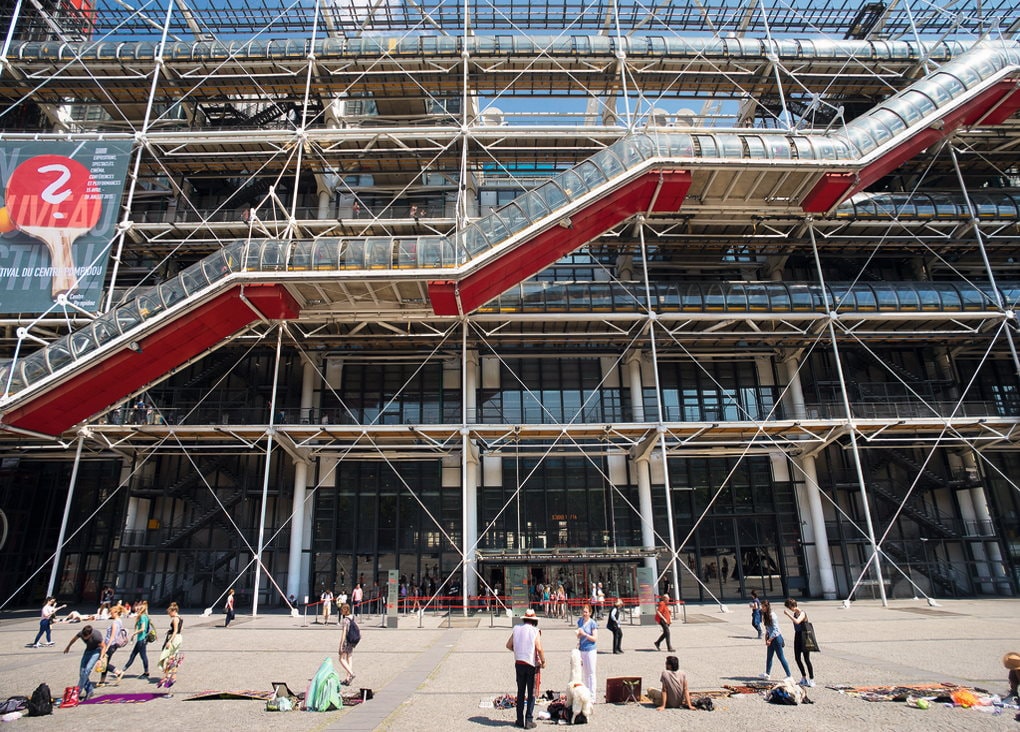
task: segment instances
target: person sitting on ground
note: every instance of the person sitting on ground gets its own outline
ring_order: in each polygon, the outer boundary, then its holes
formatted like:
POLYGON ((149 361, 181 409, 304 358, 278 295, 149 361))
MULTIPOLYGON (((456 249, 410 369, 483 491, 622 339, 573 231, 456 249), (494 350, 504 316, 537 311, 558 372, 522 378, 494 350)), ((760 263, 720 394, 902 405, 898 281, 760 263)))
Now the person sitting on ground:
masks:
POLYGON ((1020 652, 1015 651, 1004 654, 1003 661, 1003 665, 1008 671, 1008 680, 1009 688, 1007 698, 1012 697, 1020 699, 1020 695, 1018 695, 1018 685, 1020 685, 1020 652))
POLYGON ((662 711, 668 708, 680 708, 695 709, 690 698, 686 674, 679 670, 679 661, 677 656, 670 655, 665 658, 665 669, 662 673, 660 679, 662 689, 652 688, 648 689, 647 695, 656 706, 656 711, 662 711))

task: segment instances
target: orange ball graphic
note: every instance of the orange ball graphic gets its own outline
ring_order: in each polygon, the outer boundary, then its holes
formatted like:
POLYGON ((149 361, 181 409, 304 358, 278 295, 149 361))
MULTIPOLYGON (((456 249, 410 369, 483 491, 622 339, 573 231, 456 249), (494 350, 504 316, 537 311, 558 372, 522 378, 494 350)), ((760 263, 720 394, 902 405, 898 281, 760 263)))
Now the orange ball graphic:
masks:
POLYGON ((0 233, 5 233, 14 230, 15 226, 6 207, 2 207, 0 210, 0 233))

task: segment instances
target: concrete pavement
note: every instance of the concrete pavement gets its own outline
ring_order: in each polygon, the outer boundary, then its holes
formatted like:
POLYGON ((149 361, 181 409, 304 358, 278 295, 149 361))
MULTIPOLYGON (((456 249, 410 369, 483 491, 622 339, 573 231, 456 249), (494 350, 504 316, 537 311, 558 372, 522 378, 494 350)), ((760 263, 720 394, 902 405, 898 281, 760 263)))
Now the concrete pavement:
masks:
MULTIPOLYGON (((207 617, 185 611, 185 660, 171 697, 139 704, 93 705, 56 711, 51 718, 24 718, 12 724, 21 729, 69 730, 160 725, 163 729, 329 730, 458 731, 513 726, 514 712, 480 706, 498 694, 514 692, 513 660, 503 646, 511 630, 508 617, 448 618, 440 614, 401 617, 397 628, 383 628, 379 617, 362 618, 363 639, 354 656, 357 687, 373 688, 374 700, 331 713, 268 713, 261 701, 239 700, 192 701, 188 698, 204 690, 270 689, 278 680, 301 692, 324 658, 337 656, 338 628, 284 615, 239 616, 229 629, 222 628, 222 613, 207 617)), ((817 687, 808 691, 815 704, 780 708, 751 695, 716 700, 716 712, 656 711, 649 705, 599 704, 587 729, 623 731, 678 724, 693 730, 758 730, 767 727, 846 732, 881 729, 966 730, 1020 729, 1011 709, 1000 715, 939 706, 920 711, 895 702, 869 702, 826 688, 831 685, 871 685, 952 682, 1005 693, 1007 676, 1000 659, 1007 650, 1020 650, 1020 599, 944 600, 934 609, 923 601, 897 600, 884 609, 878 602, 862 601, 845 610, 837 601, 802 602, 815 626, 823 652, 813 655, 817 687)), ((750 627, 750 613, 743 605, 729 604, 727 613, 712 605, 687 607, 688 624, 672 626, 674 643, 693 690, 707 690, 754 679, 764 670, 765 649, 750 627)), ((76 644, 68 656, 60 652, 82 625, 55 624, 53 648, 26 648, 39 626, 35 609, 0 616, 0 697, 31 693, 38 683, 47 682, 56 696, 76 681, 82 644, 76 644)), ((597 673, 601 699, 607 676, 641 675, 645 687, 656 685, 666 653, 653 650, 656 626, 624 626, 623 655, 609 654, 610 634, 601 627, 597 673)), ((543 617, 539 623, 550 662, 542 677, 542 689, 563 690, 569 677, 568 655, 575 642, 572 623, 543 617)), ((151 646, 150 681, 127 675, 115 692, 156 691, 158 645, 151 646)), ((790 622, 784 617, 789 660, 796 679, 790 622)), ((168 626, 165 614, 153 614, 161 632, 168 626)), ((127 650, 120 650, 114 661, 126 662, 127 650)), ((137 660, 130 672, 142 672, 137 660)), ((777 663, 772 678, 782 676, 777 663)))

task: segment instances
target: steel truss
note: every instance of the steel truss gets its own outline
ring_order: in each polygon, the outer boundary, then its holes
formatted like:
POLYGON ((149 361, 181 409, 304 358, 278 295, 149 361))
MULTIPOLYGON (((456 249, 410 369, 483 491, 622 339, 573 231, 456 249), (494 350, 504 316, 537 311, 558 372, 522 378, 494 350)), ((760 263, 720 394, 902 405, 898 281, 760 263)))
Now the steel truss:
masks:
MULTIPOLYGON (((139 467, 166 455, 195 456, 264 456, 260 525, 255 538, 234 524, 253 563, 232 565, 240 574, 263 571, 271 461, 313 472, 288 509, 274 506, 277 531, 305 511, 337 461, 459 461, 462 485, 478 485, 477 460, 581 456, 601 468, 604 458, 658 462, 665 477, 653 486, 671 500, 669 459, 768 457, 788 465, 806 506, 851 523, 869 547, 847 586, 815 584, 813 594, 852 598, 869 571, 885 597, 881 565, 902 565, 882 544, 918 486, 913 482, 884 528, 871 526, 873 487, 861 453, 900 449, 961 464, 978 477, 978 494, 996 479, 1018 490, 999 463, 1017 452, 1020 411, 979 398, 971 373, 998 362, 1013 374, 1002 390, 1017 389, 1015 251, 1020 242, 1019 121, 1015 115, 996 126, 970 125, 913 156, 866 191, 815 216, 775 193, 764 173, 733 173, 732 166, 707 164, 694 196, 678 210, 627 217, 542 274, 463 316, 435 315, 427 300, 427 276, 385 271, 369 287, 309 274, 270 275, 302 304, 300 317, 285 324, 258 321, 226 341, 249 352, 272 352, 274 380, 288 354, 310 364, 311 378, 342 405, 325 425, 318 405, 278 407, 276 387, 262 414, 222 424, 180 416, 133 424, 112 419, 138 397, 132 393, 56 440, 15 432, 0 434, 0 454, 11 458, 96 460, 114 458, 139 467), (479 419, 470 387, 478 358, 499 362, 535 355, 603 359, 622 374, 634 358, 655 402, 621 420, 557 419, 505 424, 479 419), (378 363, 458 364, 461 414, 421 425, 358 418, 329 379, 326 356, 345 350, 378 363), (663 404, 663 366, 686 363, 714 382, 710 363, 763 359, 779 378, 773 410, 751 413, 730 397, 729 414, 678 416, 663 404), (913 350, 954 364, 956 383, 933 398, 887 353, 913 350), (797 311, 773 293, 735 307, 722 296, 724 285, 771 282, 815 290, 820 301, 797 311), (835 491, 820 490, 814 462, 836 469, 841 453, 866 508, 855 514, 835 491), (821 403, 804 398, 800 370, 824 357, 837 399, 821 403), (916 293, 926 282, 974 286, 981 301, 929 305, 916 293), (670 283, 697 283, 706 293, 698 308, 666 309, 654 288, 670 283), (896 387, 898 400, 878 402, 851 393, 860 373, 896 387), (873 287, 875 306, 833 297, 837 283, 847 294, 873 287), (629 305, 592 294, 604 282, 627 294, 629 305)), ((12 17, 0 74, 0 124, 4 139, 131 139, 135 152, 108 284, 107 310, 230 243, 373 237, 453 237, 492 209, 629 136, 652 128, 702 133, 835 130, 970 49, 979 36, 1013 37, 1020 11, 1004 2, 938 10, 897 5, 867 17, 854 5, 727 3, 693 6, 632 3, 388 3, 368 18, 360 5, 189 7, 174 3, 100 7, 84 26, 36 9, 12 17)), ((57 306, 43 316, 7 314, 1 337, 8 354, 81 328, 95 315, 57 306)), ((961 537, 954 550, 979 570, 974 592, 1016 592, 1016 569, 997 536, 961 537)), ((485 583, 474 558, 491 516, 468 537, 475 507, 464 490, 462 532, 441 531, 460 562, 446 577, 464 573, 464 594, 485 583)), ((680 587, 687 538, 655 530, 641 506, 629 506, 660 555, 659 577, 680 587)), ((177 383, 170 371, 146 386, 150 393, 177 383)), ((793 161, 781 182, 807 174, 805 161, 793 161)), ((233 505, 206 482, 223 517, 233 505)), ((824 544, 825 520, 815 522, 812 546, 824 544)), ((179 367, 198 368, 212 356, 204 351, 179 367)), ((1000 520, 979 505, 974 521, 1000 520)), ((822 554, 804 563, 824 572, 822 554)), ((211 395, 222 382, 202 382, 211 395)))

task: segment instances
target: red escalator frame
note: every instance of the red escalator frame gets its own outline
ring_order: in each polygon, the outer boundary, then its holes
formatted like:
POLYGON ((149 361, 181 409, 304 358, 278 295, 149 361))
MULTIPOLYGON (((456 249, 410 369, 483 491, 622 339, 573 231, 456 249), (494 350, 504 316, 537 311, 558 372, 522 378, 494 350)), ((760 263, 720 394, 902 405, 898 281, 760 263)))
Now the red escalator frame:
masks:
POLYGON ((659 213, 678 211, 691 185, 692 177, 687 170, 666 170, 648 172, 570 215, 568 224, 544 230, 522 244, 476 269, 459 281, 431 281, 427 287, 435 314, 445 316, 468 313, 517 284, 522 282, 609 229, 639 212, 648 211, 659 213))
POLYGON ((865 189, 926 149, 963 126, 1000 124, 1020 109, 1020 89, 1016 80, 1006 80, 992 86, 969 102, 950 112, 940 120, 940 124, 923 129, 857 173, 833 172, 824 174, 814 187, 802 201, 802 209, 809 213, 819 213, 827 211, 848 197, 865 189))
POLYGON ((282 284, 250 284, 234 287, 164 325, 156 331, 137 340, 140 352, 125 348, 93 362, 84 370, 3 416, 4 425, 49 435, 59 435, 77 423, 114 403, 125 395, 159 378, 258 319, 259 312, 268 320, 286 320, 298 318, 300 306, 282 284))

